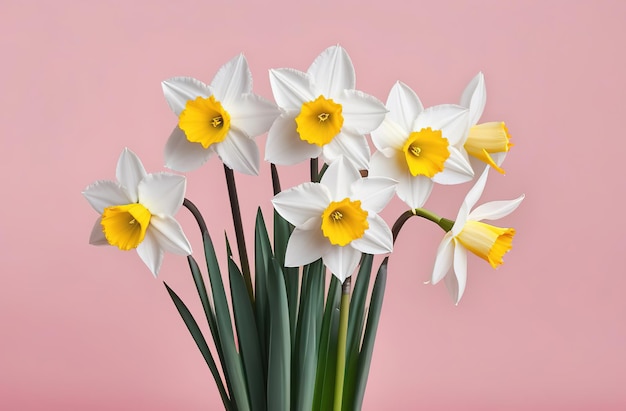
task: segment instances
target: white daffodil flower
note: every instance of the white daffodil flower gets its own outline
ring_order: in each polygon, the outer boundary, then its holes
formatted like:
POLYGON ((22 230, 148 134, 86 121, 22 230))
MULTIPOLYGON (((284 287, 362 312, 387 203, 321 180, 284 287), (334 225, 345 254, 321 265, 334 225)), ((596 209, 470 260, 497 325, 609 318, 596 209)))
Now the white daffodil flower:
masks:
POLYGON ((457 305, 465 290, 467 275, 467 251, 471 252, 490 263, 491 267, 496 268, 503 263, 503 255, 512 248, 512 240, 516 230, 512 228, 502 228, 483 223, 482 220, 494 220, 499 219, 513 212, 520 204, 524 198, 524 194, 513 200, 488 202, 470 211, 482 194, 486 183, 489 167, 487 166, 475 185, 467 194, 460 209, 456 220, 452 228, 444 237, 438 248, 431 279, 432 285, 444 278, 448 291, 457 305), (453 267, 454 275, 448 273, 453 267))
POLYGON ((285 112, 274 122, 268 134, 265 157, 268 162, 284 165, 292 165, 307 159, 322 156, 326 162, 330 162, 342 155, 349 159, 358 169, 367 169, 370 157, 369 147, 364 135, 377 127, 382 121, 387 110, 379 100, 355 89, 355 74, 353 65, 346 51, 341 46, 332 46, 321 53, 314 61, 306 73, 297 70, 285 68, 270 70, 270 81, 275 100, 285 112))
POLYGON ((276 195, 272 201, 277 212, 296 227, 288 241, 285 259, 285 266, 302 266, 321 258, 330 271, 342 282, 353 273, 359 262, 362 253, 377 254, 391 252, 393 247, 392 233, 386 223, 378 214, 387 204, 394 195, 396 182, 388 178, 380 177, 363 178, 353 164, 343 156, 331 163, 319 183, 305 183, 276 195))
POLYGON ((464 147, 469 155, 471 156, 470 161, 474 169, 482 168, 485 163, 491 166, 499 172, 504 174, 504 170, 499 166, 503 163, 507 153, 512 145, 510 142, 510 136, 504 122, 492 122, 477 124, 483 113, 486 102, 486 89, 483 72, 479 72, 469 83, 462 94, 460 101, 461 106, 469 108, 470 113, 469 115, 470 127, 468 136, 465 142, 464 147))
POLYGON ((388 176, 398 181, 397 195, 412 209, 422 207, 432 191, 433 183, 444 184, 457 184, 467 182, 473 178, 474 173, 462 149, 463 142, 467 132, 469 110, 456 105, 439 105, 425 109, 415 92, 402 82, 397 82, 391 89, 387 102, 389 111, 380 127, 371 133, 374 144, 378 150, 372 157, 369 171, 371 176, 388 176))
POLYGON ((259 167, 259 150, 253 138, 267 132, 280 111, 275 104, 252 93, 252 77, 245 57, 240 54, 221 67, 209 86, 191 77, 174 77, 162 82, 163 92, 170 107, 179 118, 179 123, 172 133, 165 147, 166 167, 183 172, 190 171, 198 168, 203 164, 216 152, 225 165, 234 170, 251 175, 258 175, 259 167))
POLYGON ((116 176, 118 181, 98 181, 86 188, 82 193, 89 203, 100 215, 92 230, 89 242, 95 245, 113 245, 124 251, 136 248, 140 257, 156 278, 162 263, 164 251, 182 255, 191 255, 191 247, 180 225, 173 217, 183 203, 186 185, 185 177, 169 173, 161 173, 147 174, 139 158, 130 150, 124 149, 117 163, 116 176))

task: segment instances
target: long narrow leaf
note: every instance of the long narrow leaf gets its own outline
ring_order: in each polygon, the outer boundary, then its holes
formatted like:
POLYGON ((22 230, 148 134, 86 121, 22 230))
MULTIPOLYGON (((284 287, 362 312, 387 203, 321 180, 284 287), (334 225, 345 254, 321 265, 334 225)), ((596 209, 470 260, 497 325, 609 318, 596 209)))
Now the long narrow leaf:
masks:
POLYGON ((250 410, 250 405, 240 356, 236 349, 230 316, 230 312, 218 263, 214 248, 209 234, 206 231, 203 235, 204 249, 215 308, 217 324, 220 337, 220 341, 224 356, 226 366, 223 372, 228 373, 232 391, 231 394, 239 411, 250 410))
POLYGON ((268 294, 273 297, 269 299, 270 315, 270 331, 268 373, 267 392, 268 410, 275 411, 290 411, 291 385, 291 343, 287 296, 281 268, 277 260, 272 258, 268 271, 268 294))
POLYGON ((318 359, 316 375, 316 383, 312 410, 323 410, 332 408, 334 397, 334 384, 336 373, 336 348, 339 319, 340 283, 336 277, 332 276, 325 307, 320 336, 318 359))
POLYGON ((263 371, 263 375, 267 375, 267 343, 269 336, 269 307, 267 289, 267 268, 273 256, 270 242, 267 230, 260 207, 257 212, 255 231, 255 289, 256 317, 257 329, 259 336, 259 341, 262 357, 263 371))
POLYGON ((238 340, 242 358, 252 410, 255 411, 265 411, 266 407, 266 401, 265 382, 255 317, 246 287, 244 279, 235 262, 229 258, 229 277, 231 288, 231 295, 238 340))
POLYGON ((177 294, 165 283, 164 284, 179 313, 186 325, 195 342, 203 356, 208 366, 215 381, 223 403, 226 410, 230 411, 234 409, 226 392, 217 368, 205 339, 197 323, 186 306, 177 294))
POLYGON ((370 368, 375 339, 379 322, 387 278, 387 273, 388 257, 386 257, 381 264, 377 274, 372 293, 365 331, 358 365, 357 380, 354 399, 354 404, 352 408, 358 410, 362 408, 363 400, 369 372, 370 368))
POLYGON ((274 210, 274 250, 275 256, 282 268, 284 277, 288 302, 288 305, 292 343, 295 347, 295 340, 296 334, 295 330, 298 310, 299 278, 299 269, 296 267, 285 267, 285 254, 289 238, 294 227, 274 210))

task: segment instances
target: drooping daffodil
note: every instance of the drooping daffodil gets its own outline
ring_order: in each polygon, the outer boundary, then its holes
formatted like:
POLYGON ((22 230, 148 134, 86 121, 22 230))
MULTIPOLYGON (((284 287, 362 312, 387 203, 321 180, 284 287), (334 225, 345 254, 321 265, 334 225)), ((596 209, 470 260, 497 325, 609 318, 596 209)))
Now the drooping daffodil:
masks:
POLYGON ((463 140, 467 132, 467 125, 469 110, 460 106, 448 104, 424 108, 416 93, 404 83, 398 81, 390 91, 386 105, 389 110, 381 126, 371 133, 373 142, 378 150, 371 158, 369 173, 373 176, 388 176, 398 181, 397 195, 412 209, 422 207, 432 191, 433 183, 446 184, 457 184, 467 182, 473 178, 474 173, 462 149, 463 140))
POLYGON ((117 182, 101 180, 90 185, 81 193, 100 215, 92 230, 89 242, 95 245, 113 245, 122 250, 136 249, 140 257, 156 278, 160 269, 165 251, 181 255, 191 255, 191 247, 180 225, 173 217, 182 205, 186 187, 186 177, 169 173, 147 173, 138 157, 130 150, 124 149, 118 161, 116 172, 117 182))
POLYGON ((478 124, 478 122, 483 113, 486 103, 486 87, 483 73, 479 72, 469 83, 462 94, 460 101, 461 106, 469 108, 470 113, 469 117, 470 123, 470 127, 468 136, 464 144, 464 148, 470 156, 470 160, 475 169, 482 168, 483 164, 488 164, 499 172, 504 174, 504 170, 500 167, 504 160, 511 146, 508 130, 504 122, 490 122, 478 124))
POLYGON ((322 157, 326 162, 330 162, 342 155, 348 159, 359 169, 367 169, 370 157, 370 150, 364 135, 377 127, 382 121, 387 110, 379 100, 355 89, 355 72, 351 61, 346 51, 341 46, 332 46, 321 53, 314 61, 306 73, 288 68, 274 69, 270 70, 270 81, 275 100, 284 112, 273 124, 268 134, 265 156, 267 161, 282 165, 292 165, 310 158, 322 157))
POLYGON ((271 125, 280 112, 274 103, 252 93, 252 76, 245 57, 240 54, 221 67, 209 85, 190 77, 174 77, 162 82, 163 92, 170 107, 179 118, 178 125, 173 131, 165 147, 166 166, 174 170, 184 172, 199 168, 216 152, 225 165, 234 170, 251 175, 259 175, 259 150, 253 138, 268 131, 271 125))
POLYGON ((451 230, 446 233, 438 248, 433 270, 431 281, 433 285, 445 278, 445 283, 452 298, 457 305, 465 291, 467 276, 467 250, 488 262, 494 269, 503 263, 503 257, 512 247, 512 242, 515 232, 514 228, 503 228, 484 223, 481 220, 494 220, 499 219, 513 212, 520 204, 524 198, 524 195, 510 201, 494 201, 483 204, 470 211, 482 194, 486 183, 489 167, 487 166, 473 188, 469 191, 464 200, 451 230), (453 274, 449 273, 452 267, 453 274))
POLYGON ((392 233, 386 223, 378 214, 387 204, 394 195, 396 182, 389 178, 379 177, 362 178, 356 167, 342 156, 331 163, 319 183, 305 183, 277 194, 272 201, 277 212, 295 227, 288 242, 285 259, 285 266, 301 266, 321 258, 330 271, 342 282, 353 273, 359 262, 362 253, 379 254, 391 252, 393 247, 392 233))

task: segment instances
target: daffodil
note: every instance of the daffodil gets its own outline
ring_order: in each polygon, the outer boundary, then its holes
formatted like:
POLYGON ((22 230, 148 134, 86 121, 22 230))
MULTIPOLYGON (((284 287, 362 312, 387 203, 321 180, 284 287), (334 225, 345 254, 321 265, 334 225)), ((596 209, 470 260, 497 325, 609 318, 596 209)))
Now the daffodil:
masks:
POLYGON ((179 118, 178 125, 173 131, 165 147, 166 167, 183 172, 192 170, 201 166, 216 152, 225 165, 232 169, 246 174, 257 175, 259 170, 259 150, 253 138, 268 131, 274 120, 281 112, 275 105, 252 92, 252 77, 244 55, 238 55, 220 68, 209 86, 191 77, 174 77, 163 82, 162 86, 165 97, 170 107, 179 118))
POLYGON ((322 258, 324 263, 335 276, 342 282, 351 274, 357 266, 362 253, 377 254, 391 252, 393 245, 392 234, 388 226, 378 214, 386 205, 394 195, 396 182, 388 178, 380 177, 361 178, 360 173, 351 162, 342 156, 331 163, 319 183, 305 183, 278 194, 274 198, 272 202, 277 212, 296 227, 288 242, 285 259, 285 266, 301 266, 322 258))
POLYGON ((494 220, 499 219, 513 212, 520 204, 524 198, 524 194, 514 200, 489 202, 479 206, 470 212, 482 194, 486 183, 489 167, 487 166, 475 185, 467 194, 460 209, 456 220, 452 228, 444 237, 438 248, 431 281, 434 285, 444 278, 448 291, 457 305, 465 290, 467 275, 467 250, 488 262, 494 269, 503 263, 503 257, 512 247, 512 240, 516 230, 512 228, 502 228, 483 223, 482 220, 494 220), (448 272, 453 268, 453 276, 448 272))
POLYGON ((486 90, 483 72, 479 72, 469 83, 462 94, 459 105, 469 108, 470 112, 470 127, 468 136, 464 144, 467 153, 472 157, 471 161, 472 165, 476 168, 486 163, 504 175, 504 171, 500 166, 504 160, 508 151, 512 145, 510 142, 510 136, 504 122, 492 122, 477 124, 483 112, 486 102, 486 90))
POLYGON ((380 127, 371 133, 372 139, 378 151, 372 156, 369 172, 373 176, 388 176, 398 181, 397 195, 412 209, 422 207, 432 191, 433 183, 446 184, 456 184, 466 182, 473 178, 474 173, 461 147, 467 131, 468 109, 455 105, 439 105, 425 109, 415 92, 403 83, 397 82, 391 89, 387 102, 389 111, 380 127))
POLYGON ((275 100, 284 112, 273 124, 268 134, 265 157, 267 161, 283 165, 292 165, 307 159, 321 156, 327 163, 342 155, 346 157, 359 169, 367 169, 370 157, 369 147, 364 135, 377 127, 383 119, 386 112, 384 105, 377 99, 355 89, 355 72, 351 61, 346 51, 338 45, 327 49, 316 58, 306 73, 297 70, 285 68, 270 70, 270 81, 275 100))
POLYGON ((164 251, 182 255, 191 255, 191 247, 180 226, 173 216, 183 203, 186 184, 185 177, 169 173, 159 173, 147 174, 139 158, 132 151, 125 149, 118 160, 116 173, 117 181, 98 181, 88 186, 82 193, 89 203, 100 215, 92 230, 89 242, 95 245, 113 245, 122 250, 136 249, 140 257, 156 278, 162 263, 164 251))

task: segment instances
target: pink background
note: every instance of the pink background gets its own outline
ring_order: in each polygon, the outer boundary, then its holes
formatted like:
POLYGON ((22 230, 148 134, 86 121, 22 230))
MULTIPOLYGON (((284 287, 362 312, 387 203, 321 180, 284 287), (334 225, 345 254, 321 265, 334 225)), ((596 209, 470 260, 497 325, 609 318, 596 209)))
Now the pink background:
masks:
MULTIPOLYGON (((154 279, 135 253, 89 246, 87 240, 96 215, 79 192, 95 179, 113 179, 116 160, 125 145, 138 153, 149 171, 162 171, 164 143, 176 120, 161 95, 160 80, 176 75, 190 75, 209 82, 220 65, 241 51, 248 57, 258 93, 271 99, 267 70, 278 66, 305 69, 324 48, 339 43, 347 49, 357 70, 357 87, 384 100, 396 79, 411 85, 426 105, 456 102, 466 83, 481 69, 485 74, 489 98, 483 121, 506 120, 515 145, 505 163, 506 177, 492 172, 482 202, 527 194, 521 209, 501 222, 518 230, 513 249, 497 273, 478 258, 470 258, 468 289, 458 308, 453 305, 443 285, 426 286, 442 230, 423 220, 409 220, 391 260, 389 281, 364 409, 432 410, 523 409, 573 410, 626 408, 626 354, 624 242, 624 133, 626 6, 620 1, 379 1, 323 2, 161 1, 4 1, 0 6, 0 137, 2 202, 0 208, 0 410, 194 410, 219 408, 220 400, 205 364, 167 295, 161 280, 167 281, 198 314, 200 308, 184 258, 167 254, 159 281, 154 279)), ((188 195, 204 211, 221 254, 223 229, 232 234, 221 164, 215 161, 189 174, 188 195)), ((250 242, 254 212, 259 201, 266 213, 270 211, 269 167, 264 164, 261 177, 237 176, 250 242)), ((436 188, 427 207, 452 219, 469 185, 436 188)), ((285 188, 306 178, 307 165, 281 169, 285 188)), ((183 209, 178 216, 196 249, 200 250, 197 228, 183 209)), ((396 201, 383 215, 390 224, 404 208, 396 201)))

